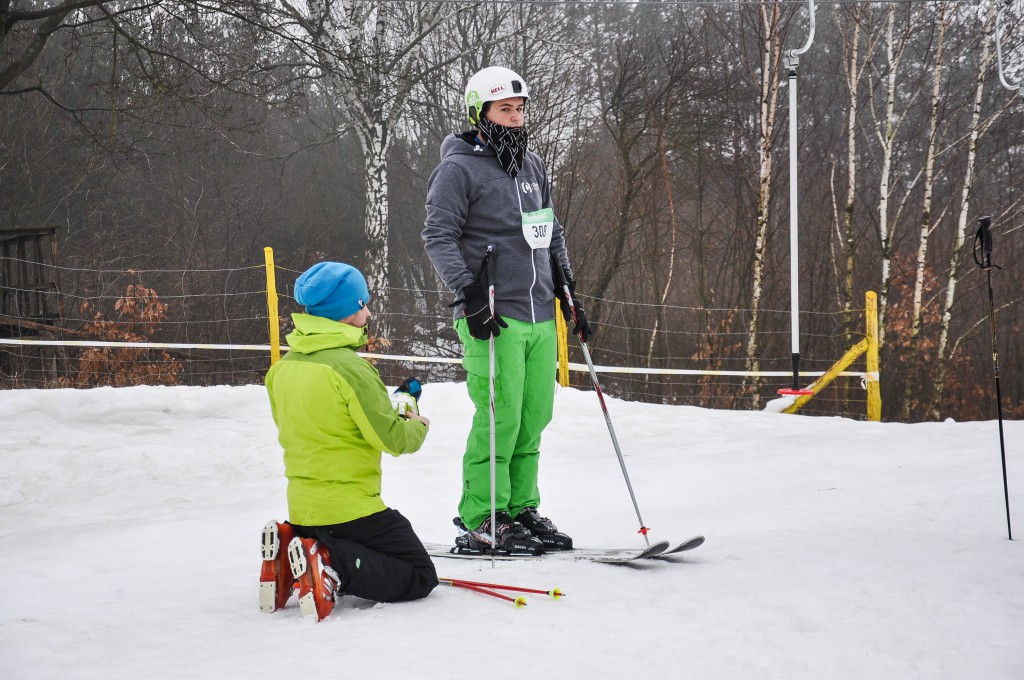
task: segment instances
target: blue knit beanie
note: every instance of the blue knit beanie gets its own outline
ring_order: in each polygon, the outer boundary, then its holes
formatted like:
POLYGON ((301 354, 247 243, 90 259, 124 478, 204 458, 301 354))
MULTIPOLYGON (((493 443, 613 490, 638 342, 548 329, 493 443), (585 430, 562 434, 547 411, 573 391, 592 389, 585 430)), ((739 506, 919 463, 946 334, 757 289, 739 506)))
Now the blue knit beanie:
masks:
POLYGON ((307 313, 337 321, 346 318, 359 311, 369 300, 369 293, 364 276, 352 266, 336 262, 321 262, 312 266, 297 279, 295 285, 295 300, 305 306, 307 313))

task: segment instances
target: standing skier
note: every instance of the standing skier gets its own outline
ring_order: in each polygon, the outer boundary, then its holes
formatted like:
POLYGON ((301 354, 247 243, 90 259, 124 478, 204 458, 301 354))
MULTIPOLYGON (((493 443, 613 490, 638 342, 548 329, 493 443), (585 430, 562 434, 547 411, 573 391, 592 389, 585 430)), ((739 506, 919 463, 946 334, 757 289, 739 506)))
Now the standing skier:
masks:
MULTIPOLYGON (((556 349, 553 298, 560 296, 567 319, 570 311, 561 290, 555 290, 552 266, 562 267, 574 296, 575 286, 566 249, 563 227, 554 216, 547 172, 539 155, 529 151, 524 117, 529 91, 524 79, 505 67, 488 67, 475 74, 467 84, 464 101, 473 130, 444 138, 441 147, 441 161, 428 180, 424 237, 426 253, 446 286, 458 296, 454 324, 463 345, 468 392, 476 408, 463 459, 463 486, 459 509, 460 534, 455 542, 462 547, 539 554, 546 549, 572 549, 572 540, 538 512, 540 497, 537 481, 541 434, 552 418, 556 349), (496 527, 491 527, 490 453, 489 340, 493 335, 495 356, 496 527), (492 250, 494 281, 485 280, 485 254, 492 250), (492 316, 486 291, 494 286, 495 308, 492 316)), ((573 298, 579 321, 573 331, 588 339, 591 332, 578 299, 573 298)))
POLYGON ((260 598, 261 610, 271 612, 284 607, 297 581, 301 613, 319 620, 331 613, 338 595, 347 594, 382 602, 413 600, 427 596, 438 583, 434 566, 407 519, 381 501, 381 451, 397 456, 420 449, 430 424, 413 409, 397 413, 375 367, 355 353, 367 343, 369 291, 362 273, 347 264, 321 261, 302 274, 295 283, 295 298, 309 313, 292 315, 296 330, 287 336, 290 352, 270 369, 265 380, 284 458, 290 523, 269 522, 264 529, 260 598))

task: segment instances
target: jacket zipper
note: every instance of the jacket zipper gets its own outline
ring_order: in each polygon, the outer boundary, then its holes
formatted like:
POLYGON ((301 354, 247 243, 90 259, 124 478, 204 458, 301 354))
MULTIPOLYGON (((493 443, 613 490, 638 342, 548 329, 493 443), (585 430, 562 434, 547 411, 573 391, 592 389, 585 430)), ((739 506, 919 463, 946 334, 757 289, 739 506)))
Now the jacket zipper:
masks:
MULTIPOLYGON (((531 263, 533 278, 529 291, 529 295, 531 314, 531 323, 536 323, 536 319, 533 294, 537 279, 537 275, 535 255, 535 251, 531 245, 530 249, 531 263)), ((521 226, 523 219, 523 208, 521 194, 521 186, 519 182, 516 178, 512 178, 515 187, 516 195, 518 200, 521 220, 520 219, 521 226)))

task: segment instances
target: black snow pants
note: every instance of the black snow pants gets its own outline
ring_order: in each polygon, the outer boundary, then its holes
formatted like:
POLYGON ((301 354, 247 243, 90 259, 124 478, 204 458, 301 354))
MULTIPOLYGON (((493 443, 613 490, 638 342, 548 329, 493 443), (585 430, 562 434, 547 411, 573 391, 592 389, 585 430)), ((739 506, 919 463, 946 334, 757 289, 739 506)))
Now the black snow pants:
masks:
POLYGON ((389 508, 372 515, 340 524, 317 526, 292 525, 300 537, 316 539, 328 548, 331 566, 341 575, 341 593, 379 602, 399 602, 425 598, 438 584, 435 567, 408 520, 397 510, 389 508))

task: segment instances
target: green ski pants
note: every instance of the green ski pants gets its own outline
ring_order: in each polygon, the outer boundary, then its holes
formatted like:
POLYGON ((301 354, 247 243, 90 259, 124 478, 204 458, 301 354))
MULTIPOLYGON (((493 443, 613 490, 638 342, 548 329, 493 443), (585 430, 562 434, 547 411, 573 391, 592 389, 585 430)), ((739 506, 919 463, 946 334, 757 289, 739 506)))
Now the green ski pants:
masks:
MULTIPOLYGON (((513 518, 525 507, 539 507, 540 499, 537 481, 541 434, 552 418, 555 378, 556 346, 555 321, 531 323, 505 318, 508 325, 495 340, 495 447, 496 473, 495 486, 496 512, 508 512, 513 518)), ((464 348, 463 365, 467 373, 467 386, 475 411, 463 461, 463 489, 458 513, 466 526, 475 530, 490 514, 489 342, 478 340, 470 336, 465 318, 460 318, 454 323, 464 348)))

